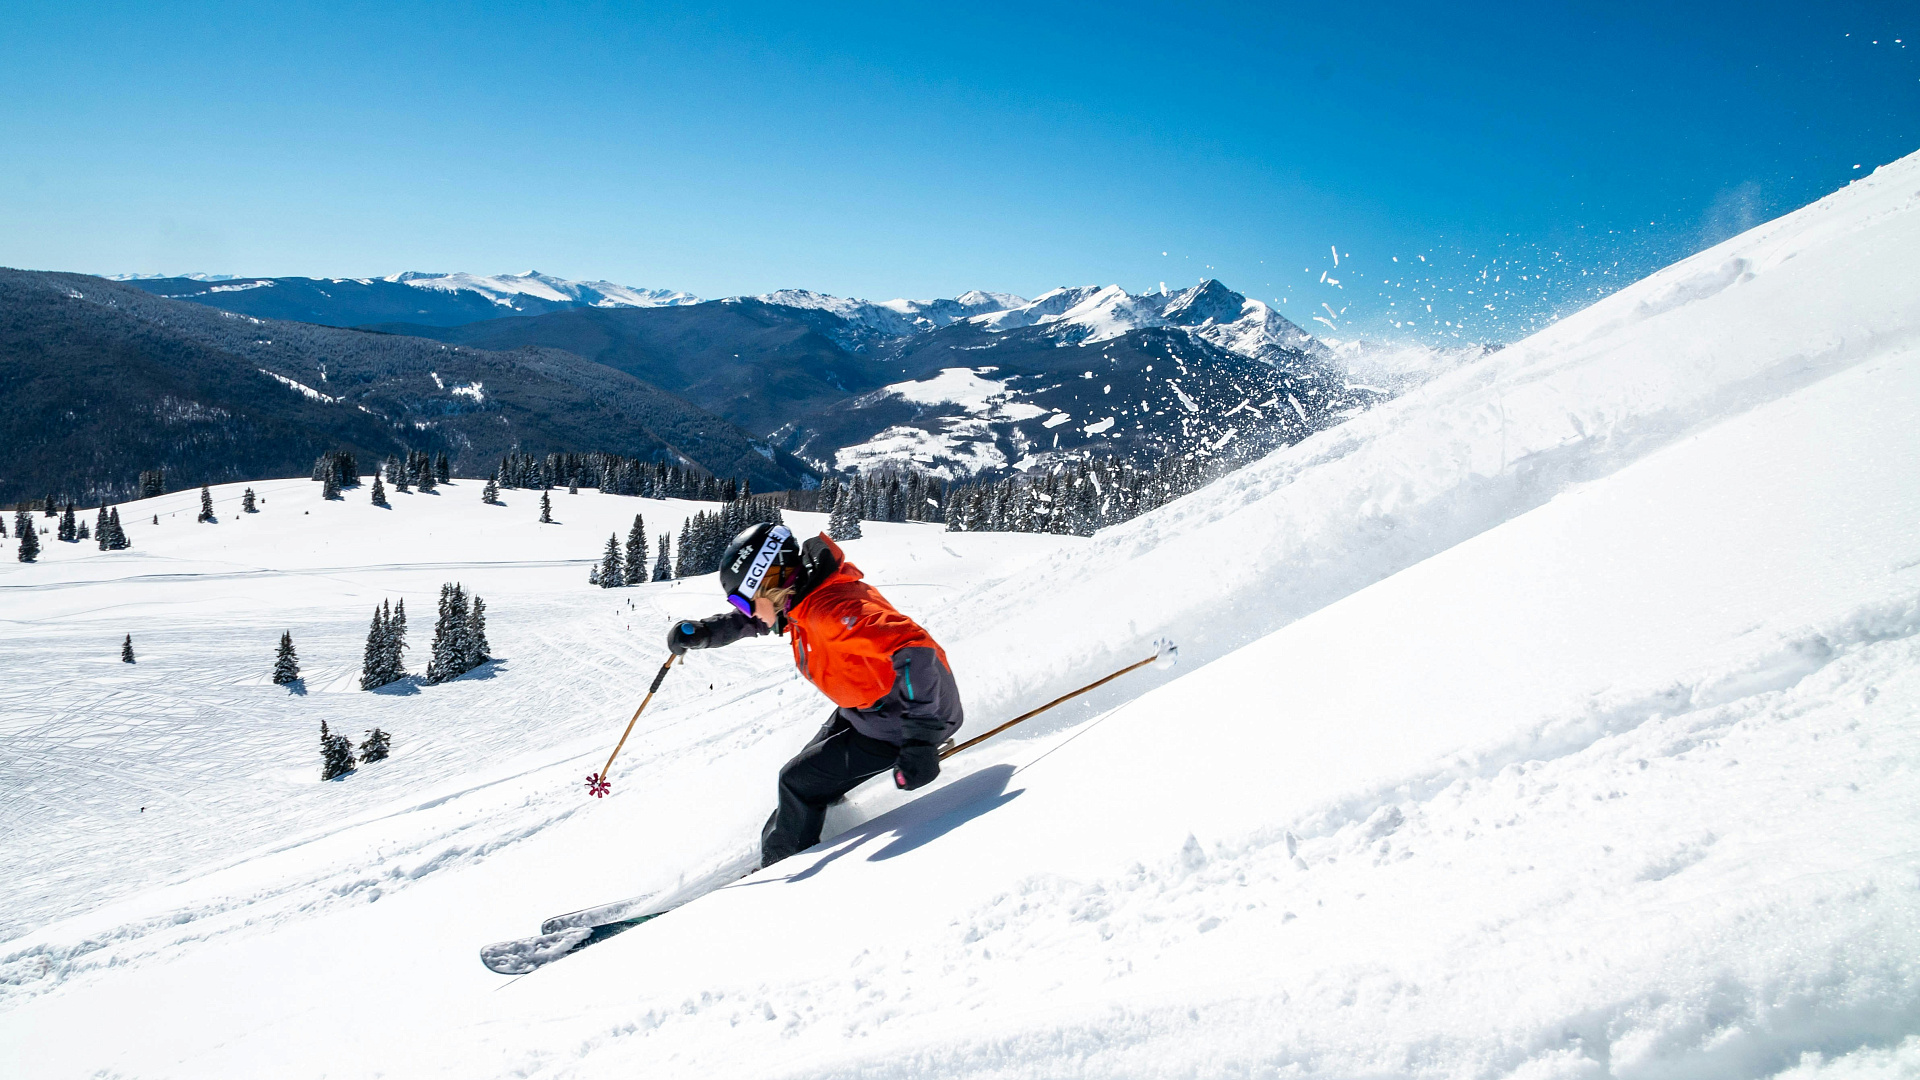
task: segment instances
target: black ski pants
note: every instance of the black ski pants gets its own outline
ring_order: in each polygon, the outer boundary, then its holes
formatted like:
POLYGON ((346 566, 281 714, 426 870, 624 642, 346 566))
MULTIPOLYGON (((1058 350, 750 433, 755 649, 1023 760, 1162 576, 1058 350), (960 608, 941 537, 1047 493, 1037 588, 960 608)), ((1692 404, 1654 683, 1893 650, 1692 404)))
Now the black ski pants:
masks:
POLYGON ((762 831, 762 867, 770 866, 819 842, 828 806, 864 781, 891 769, 898 759, 899 747, 857 732, 837 711, 803 750, 781 768, 778 780, 778 805, 762 831))

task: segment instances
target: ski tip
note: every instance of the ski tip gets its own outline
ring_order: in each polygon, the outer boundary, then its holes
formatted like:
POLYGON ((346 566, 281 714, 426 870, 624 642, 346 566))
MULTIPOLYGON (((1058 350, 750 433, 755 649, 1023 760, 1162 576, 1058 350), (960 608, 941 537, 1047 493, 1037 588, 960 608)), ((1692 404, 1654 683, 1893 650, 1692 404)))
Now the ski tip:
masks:
POLYGON ((594 935, 591 928, 577 928, 551 934, 544 934, 537 937, 497 942, 480 949, 481 962, 490 970, 503 975, 519 975, 528 973, 574 950, 594 935))

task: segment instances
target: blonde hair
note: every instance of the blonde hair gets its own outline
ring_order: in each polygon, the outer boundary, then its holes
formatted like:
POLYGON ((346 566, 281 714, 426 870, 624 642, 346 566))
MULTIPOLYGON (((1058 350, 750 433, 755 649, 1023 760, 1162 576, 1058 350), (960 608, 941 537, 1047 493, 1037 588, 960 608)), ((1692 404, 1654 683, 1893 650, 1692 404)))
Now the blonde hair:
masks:
POLYGON ((800 576, 797 569, 788 567, 772 567, 768 571, 754 598, 766 598, 778 612, 785 612, 789 609, 798 590, 800 576))

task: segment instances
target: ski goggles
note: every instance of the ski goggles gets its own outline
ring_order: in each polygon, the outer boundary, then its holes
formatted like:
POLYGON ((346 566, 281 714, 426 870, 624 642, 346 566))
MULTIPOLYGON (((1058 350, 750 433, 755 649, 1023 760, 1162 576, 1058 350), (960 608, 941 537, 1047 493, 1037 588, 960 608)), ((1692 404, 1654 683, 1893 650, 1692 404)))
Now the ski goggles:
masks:
POLYGON ((785 525, 779 525, 770 530, 765 541, 754 557, 736 589, 727 595, 728 602, 739 611, 751 617, 753 613, 753 598, 760 588, 784 544, 791 539, 792 533, 785 525))

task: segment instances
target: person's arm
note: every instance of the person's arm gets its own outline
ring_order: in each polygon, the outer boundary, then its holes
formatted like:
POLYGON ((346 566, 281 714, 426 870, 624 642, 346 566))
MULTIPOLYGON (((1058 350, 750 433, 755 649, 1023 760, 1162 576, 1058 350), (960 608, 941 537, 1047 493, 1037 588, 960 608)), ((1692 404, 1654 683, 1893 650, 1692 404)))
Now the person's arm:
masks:
POLYGON ((896 786, 913 791, 936 779, 940 772, 938 744, 960 725, 962 714, 958 691, 951 675, 933 648, 912 645, 894 652, 892 659, 896 680, 889 697, 899 704, 903 738, 895 778, 896 786))
POLYGON ((731 644, 743 637, 758 637, 770 632, 768 627, 756 620, 736 610, 698 620, 680 620, 671 625, 668 634, 667 645, 670 652, 679 655, 690 649, 716 648, 731 644))

